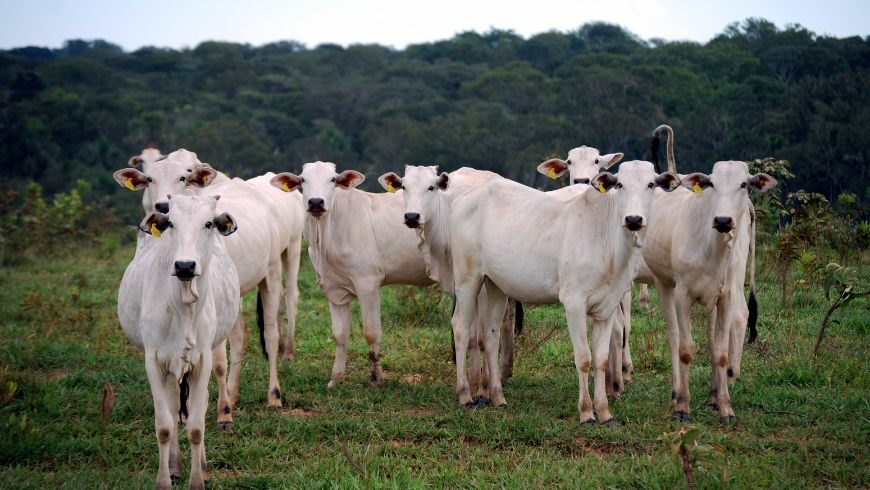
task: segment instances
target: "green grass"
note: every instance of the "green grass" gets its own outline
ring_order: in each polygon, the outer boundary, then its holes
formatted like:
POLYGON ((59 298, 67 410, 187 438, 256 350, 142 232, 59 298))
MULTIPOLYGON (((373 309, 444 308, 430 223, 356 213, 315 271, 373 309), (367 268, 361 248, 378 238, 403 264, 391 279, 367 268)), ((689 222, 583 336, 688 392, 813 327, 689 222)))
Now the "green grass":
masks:
MULTIPOLYGON (((670 454, 661 452, 658 436, 681 427, 670 419, 669 357, 655 297, 652 311, 635 309, 632 341, 636 372, 623 397, 610 405, 620 427, 581 426, 576 410, 577 382, 562 308, 541 307, 527 312, 526 331, 517 339, 516 376, 505 385, 508 408, 467 410, 458 407, 453 389, 454 371, 450 358, 449 301, 432 290, 388 288, 383 303, 385 386, 367 389, 367 351, 358 317, 354 317, 346 383, 333 391, 326 391, 333 353, 328 312, 306 256, 302 271, 297 362, 280 364, 284 411, 266 408, 267 368, 259 347, 252 314, 247 315, 250 335, 234 432, 225 434, 214 429, 214 404, 210 408, 206 438, 211 488, 407 487, 487 487, 536 488, 553 486, 674 488, 685 485, 680 467, 670 454), (538 347, 540 340, 555 326, 556 334, 538 347)), ((134 250, 132 242, 108 234, 97 241, 3 269, 0 283, 0 488, 96 488, 100 483, 100 409, 103 383, 113 383, 117 399, 106 434, 105 484, 119 488, 153 488, 158 463, 152 405, 141 354, 126 341, 116 320, 115 303, 119 279, 134 250)), ((778 285, 760 273, 760 341, 744 351, 743 375, 731 392, 739 423, 720 427, 717 414, 705 407, 709 387, 706 330, 696 321, 695 338, 700 356, 691 373, 693 423, 703 427, 702 442, 720 445, 724 456, 695 473, 699 487, 867 487, 870 483, 870 410, 866 336, 870 319, 867 299, 856 301, 835 316, 842 322, 828 331, 819 359, 809 358, 825 302, 818 290, 799 291, 793 311, 779 311, 778 285)), ((247 297, 246 311, 253 312, 253 298, 247 297)), ((181 441, 189 465, 187 439, 181 441)))

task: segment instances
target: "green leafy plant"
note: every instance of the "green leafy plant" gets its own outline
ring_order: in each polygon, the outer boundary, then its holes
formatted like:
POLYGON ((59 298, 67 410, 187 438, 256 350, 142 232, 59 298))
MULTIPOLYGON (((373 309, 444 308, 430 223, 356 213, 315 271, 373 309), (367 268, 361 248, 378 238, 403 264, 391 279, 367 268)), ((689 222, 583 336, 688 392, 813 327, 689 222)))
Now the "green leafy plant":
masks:
POLYGON ((705 465, 717 462, 724 453, 721 447, 715 444, 697 442, 702 434, 702 428, 695 426, 686 426, 677 431, 663 434, 657 438, 662 444, 660 452, 670 453, 680 462, 689 490, 695 489, 694 471, 705 465))
POLYGON ((825 330, 829 323, 838 323, 837 319, 831 322, 831 317, 836 310, 847 305, 857 298, 870 295, 870 285, 865 282, 855 270, 835 263, 831 263, 826 266, 823 287, 826 299, 829 301, 833 300, 825 315, 819 328, 819 334, 813 352, 813 356, 817 355, 819 349, 824 336, 825 330))

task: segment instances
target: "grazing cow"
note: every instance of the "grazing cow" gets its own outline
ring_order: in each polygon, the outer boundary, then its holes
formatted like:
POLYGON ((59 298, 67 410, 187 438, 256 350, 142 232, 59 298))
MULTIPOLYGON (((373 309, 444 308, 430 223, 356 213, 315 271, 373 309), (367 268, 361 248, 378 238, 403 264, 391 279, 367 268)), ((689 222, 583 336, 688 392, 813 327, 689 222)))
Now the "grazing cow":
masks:
POLYGON ((217 235, 228 236, 236 230, 235 219, 227 213, 217 213, 218 197, 174 196, 169 213, 151 213, 144 222, 143 231, 161 238, 151 238, 148 244, 139 249, 124 273, 118 296, 118 316, 125 335, 138 348, 144 351, 145 365, 154 403, 155 428, 159 449, 157 488, 168 489, 172 483, 180 483, 181 462, 176 415, 187 415, 187 433, 191 446, 191 466, 189 489, 205 488, 206 461, 204 439, 204 423, 208 402, 208 384, 212 362, 212 350, 222 346, 239 309, 239 282, 236 270, 217 235))
MULTIPOLYGON (((449 219, 456 298, 456 311, 452 320, 457 351, 457 391, 460 404, 472 402, 464 369, 464 358, 469 326, 476 310, 476 300, 483 283, 487 286, 488 303, 484 316, 486 353, 491 369, 498 369, 495 359, 498 331, 493 326, 501 319, 507 295, 527 304, 562 303, 565 307, 580 387, 578 409, 583 422, 594 422, 593 406, 588 391, 588 372, 594 368, 595 388, 595 407, 601 422, 612 422, 605 391, 605 373, 613 318, 618 305, 633 280, 647 228, 647 216, 655 186, 670 188, 678 179, 671 173, 656 175, 650 162, 625 162, 616 176, 605 171, 592 178, 592 186, 569 200, 561 199, 508 180, 492 180, 458 198, 453 204, 449 219), (591 354, 586 335, 586 315, 592 316, 593 350, 591 354)), ((499 377, 492 374, 493 405, 506 405, 499 377)))
POLYGON ((656 200, 652 216, 654 221, 663 223, 649 231, 643 256, 653 276, 665 319, 672 364, 674 417, 681 420, 690 419, 688 374, 695 352, 691 334, 690 308, 699 302, 707 312, 712 365, 711 403, 718 411, 722 422, 727 423, 735 419, 728 391, 728 381, 735 374, 732 368, 728 369, 730 356, 732 365, 739 365, 745 327, 749 313, 743 300, 743 283, 748 258, 754 242, 754 219, 748 189, 764 192, 776 185, 776 180, 765 173, 750 175, 746 162, 722 161, 714 165, 712 174, 692 173, 681 178, 683 189, 656 200))
POLYGON ((304 234, 309 243, 309 255, 316 272, 318 284, 329 302, 333 338, 337 346, 329 389, 344 381, 350 323, 350 301, 356 297, 359 301, 365 338, 368 344, 372 386, 379 386, 383 379, 380 363, 381 322, 380 311, 380 287, 390 284, 427 286, 433 283, 426 273, 426 264, 417 246, 417 239, 414 232, 398 223, 403 213, 402 193, 372 194, 355 189, 366 178, 357 171, 347 170, 337 174, 334 163, 319 161, 305 164, 300 175, 284 172, 272 177, 271 184, 286 192, 301 191, 308 215, 304 222, 304 234))
MULTIPOLYGON (((172 153, 165 159, 151 165, 147 174, 131 168, 115 171, 114 178, 123 186, 136 190, 144 188, 148 200, 158 212, 168 212, 169 202, 165 196, 190 191, 203 195, 220 194, 223 198, 218 205, 219 209, 229 211, 247 224, 240 232, 224 240, 224 245, 239 273, 241 295, 258 288, 258 303, 262 304, 262 313, 257 320, 261 330, 261 340, 268 358, 270 371, 267 397, 270 406, 281 407, 280 386, 277 374, 277 362, 279 349, 278 312, 282 292, 281 275, 283 265, 288 285, 284 288, 288 310, 288 323, 291 328, 295 323, 295 308, 297 293, 295 278, 297 273, 301 241, 301 202, 298 197, 286 195, 264 186, 262 180, 249 182, 238 179, 231 179, 199 161, 196 154, 183 149, 172 153), (282 217, 276 224, 275 216, 282 217)), ((240 310, 234 327, 230 335, 231 361, 228 380, 224 363, 215 363, 221 394, 218 409, 218 425, 226 430, 232 426, 232 408, 238 401, 239 379, 245 344, 246 329, 240 310)))
MULTIPOLYGON (((403 178, 392 172, 385 173, 377 180, 389 192, 403 191, 404 205, 404 225, 415 230, 418 238, 418 247, 424 258, 428 276, 440 285, 442 289, 452 295, 454 292, 448 221, 451 202, 457 197, 490 180, 501 177, 493 172, 462 168, 450 173, 443 172, 439 175, 436 166, 416 166, 406 165, 403 178)), ((488 389, 489 381, 488 370, 481 365, 480 318, 476 317, 471 332, 469 342, 472 347, 470 355, 471 379, 470 390, 478 395, 474 399, 484 402, 489 399, 488 389)), ((508 312, 502 324, 500 355, 502 382, 510 377, 512 370, 514 323, 518 317, 508 312)), ((485 287, 478 301, 485 305, 485 287)))

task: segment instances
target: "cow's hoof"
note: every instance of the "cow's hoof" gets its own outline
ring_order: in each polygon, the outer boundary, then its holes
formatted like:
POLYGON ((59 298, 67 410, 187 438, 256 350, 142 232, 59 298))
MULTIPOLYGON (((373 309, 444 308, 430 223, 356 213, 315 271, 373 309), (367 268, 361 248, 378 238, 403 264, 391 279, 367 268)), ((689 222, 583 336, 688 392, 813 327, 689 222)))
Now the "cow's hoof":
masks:
POLYGON ((606 421, 601 422, 600 424, 606 426, 610 428, 615 427, 619 425, 618 422, 616 422, 614 418, 611 418, 606 421))
POLYGON ((718 404, 714 402, 712 402, 707 404, 707 406, 711 409, 718 412, 718 404))
POLYGON ((587 420, 583 422, 582 421, 582 425, 588 425, 586 426, 596 425, 597 421, 593 418, 591 418, 587 420))
POLYGON ((330 380, 327 385, 327 389, 334 389, 338 384, 339 383, 335 380, 330 380))
POLYGON ((673 413, 672 418, 674 420, 682 422, 688 422, 692 419, 689 413, 681 411, 677 411, 673 413))
POLYGON ((379 379, 381 380, 372 380, 368 382, 367 386, 370 388, 379 388, 384 385, 383 379, 379 379))
POLYGON ((172 487, 173 486, 177 486, 181 485, 182 481, 182 480, 181 476, 177 475, 170 475, 170 479, 172 487))
POLYGON ((473 399, 473 403, 475 407, 482 407, 487 406, 492 404, 490 399, 486 398, 482 396, 478 396, 473 399))
POLYGON ((231 421, 221 421, 217 423, 217 429, 218 429, 225 432, 231 432, 233 428, 233 422, 231 421))
POLYGON ((462 404, 463 407, 467 409, 474 409, 478 407, 478 406, 474 400, 467 402, 462 404))
POLYGON ((732 416, 726 416, 720 417, 720 424, 724 425, 728 425, 735 424, 737 420, 736 416, 730 415, 732 416))

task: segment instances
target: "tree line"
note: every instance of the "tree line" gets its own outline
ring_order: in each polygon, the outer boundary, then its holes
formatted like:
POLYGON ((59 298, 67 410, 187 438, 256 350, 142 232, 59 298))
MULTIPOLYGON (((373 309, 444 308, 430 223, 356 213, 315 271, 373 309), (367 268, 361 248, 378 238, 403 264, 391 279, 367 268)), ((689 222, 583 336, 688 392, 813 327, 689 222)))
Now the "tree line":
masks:
POLYGON ((107 41, 70 40, 60 49, 25 47, 0 51, 0 169, 5 186, 21 188, 33 180, 50 192, 66 191, 85 178, 95 194, 111 196, 111 205, 132 213, 139 201, 125 196, 109 175, 147 144, 156 144, 165 152, 182 147, 198 152, 199 158, 234 176, 249 177, 268 171, 295 170, 307 161, 324 160, 367 173, 369 190, 377 175, 407 164, 437 164, 448 171, 465 165, 494 171, 536 187, 553 186, 534 170, 538 162, 584 144, 605 152, 624 152, 627 159, 649 159, 650 131, 663 121, 675 128, 678 169, 682 171, 709 170, 716 160, 748 160, 768 156, 789 160, 795 176, 788 184, 832 197, 848 191, 867 201, 870 153, 870 38, 836 38, 818 35, 798 25, 780 27, 760 18, 733 24, 707 43, 642 39, 613 24, 590 23, 568 32, 549 31, 526 39, 510 31, 464 32, 448 40, 415 45, 399 50, 377 45, 321 45, 311 48, 290 40, 259 46, 207 41, 191 49, 143 48, 129 53, 107 41))

